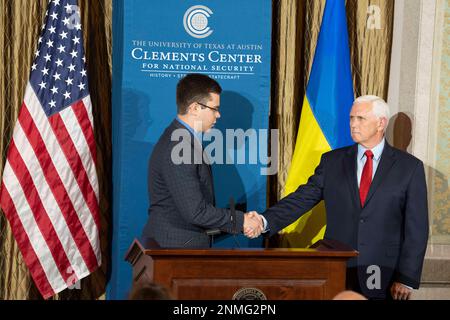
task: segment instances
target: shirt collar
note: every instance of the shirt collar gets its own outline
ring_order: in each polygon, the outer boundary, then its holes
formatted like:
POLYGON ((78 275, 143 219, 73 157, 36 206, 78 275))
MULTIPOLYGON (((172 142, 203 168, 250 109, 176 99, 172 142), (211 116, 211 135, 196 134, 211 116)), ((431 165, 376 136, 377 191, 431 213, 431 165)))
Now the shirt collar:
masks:
POLYGON ((202 141, 202 132, 197 132, 189 125, 185 122, 185 121, 181 120, 177 115, 176 120, 190 131, 194 136, 195 137, 200 141, 202 141))
MULTIPOLYGON (((385 138, 383 138, 379 144, 370 150, 372 151, 374 155, 373 160, 378 161, 381 156, 383 150, 385 145, 385 138)), ((358 160, 361 160, 364 156, 365 151, 368 150, 368 149, 359 144, 358 145, 358 160)))

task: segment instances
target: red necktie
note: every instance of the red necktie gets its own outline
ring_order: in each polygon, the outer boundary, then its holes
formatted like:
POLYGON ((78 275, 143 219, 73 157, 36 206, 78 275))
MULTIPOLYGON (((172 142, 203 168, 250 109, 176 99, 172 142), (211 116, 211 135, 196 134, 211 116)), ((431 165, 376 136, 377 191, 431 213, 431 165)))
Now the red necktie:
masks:
POLYGON ((371 150, 368 150, 365 152, 366 160, 363 170, 360 182, 360 190, 359 188, 360 195, 361 207, 363 207, 372 181, 373 165, 373 154, 371 150))

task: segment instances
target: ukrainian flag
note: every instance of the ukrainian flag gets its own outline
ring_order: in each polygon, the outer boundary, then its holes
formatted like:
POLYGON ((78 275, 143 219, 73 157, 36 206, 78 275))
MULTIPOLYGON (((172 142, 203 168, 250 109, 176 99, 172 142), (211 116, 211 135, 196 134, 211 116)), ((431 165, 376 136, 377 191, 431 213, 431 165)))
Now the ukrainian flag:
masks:
MULTIPOLYGON (((304 184, 313 173, 315 168, 319 163, 322 154, 331 150, 352 144, 349 126, 349 114, 354 98, 351 71, 348 35, 345 7, 345 0, 327 0, 326 3, 311 72, 304 99, 295 149, 285 188, 285 196, 296 190, 300 184, 304 184)), ((326 217, 323 201, 311 211, 283 230, 282 247, 306 247, 323 238, 326 225, 326 217)))

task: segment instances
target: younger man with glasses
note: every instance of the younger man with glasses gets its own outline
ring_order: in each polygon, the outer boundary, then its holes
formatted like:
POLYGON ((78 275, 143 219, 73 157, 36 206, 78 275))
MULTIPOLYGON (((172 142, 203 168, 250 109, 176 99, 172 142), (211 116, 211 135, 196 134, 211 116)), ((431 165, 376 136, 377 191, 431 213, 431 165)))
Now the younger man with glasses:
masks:
POLYGON ((188 74, 178 82, 176 92, 177 116, 166 129, 155 146, 149 161, 148 182, 150 203, 148 220, 143 232, 143 237, 150 237, 157 241, 161 247, 209 247, 209 238, 206 231, 216 229, 231 233, 239 233, 243 231, 244 226, 252 229, 259 228, 259 223, 252 215, 237 211, 233 217, 228 209, 215 208, 215 202, 212 173, 208 160, 204 155, 201 143, 201 133, 206 132, 211 129, 220 117, 220 96, 222 89, 216 81, 205 75, 199 74, 188 74))

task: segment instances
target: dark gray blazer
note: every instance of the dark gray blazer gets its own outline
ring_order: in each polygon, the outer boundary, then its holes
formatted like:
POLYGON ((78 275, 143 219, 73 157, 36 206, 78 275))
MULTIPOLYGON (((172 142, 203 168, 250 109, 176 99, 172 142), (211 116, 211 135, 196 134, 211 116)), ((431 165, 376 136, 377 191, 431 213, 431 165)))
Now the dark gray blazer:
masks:
POLYGON ((423 163, 413 156, 392 147, 386 143, 365 203, 361 209, 357 179, 357 145, 334 150, 324 154, 314 173, 305 184, 263 213, 267 220, 271 235, 293 222, 316 205, 319 201, 324 200, 327 214, 327 224, 325 238, 337 240, 349 245, 359 251, 359 258, 351 260, 349 266, 357 268, 360 287, 366 296, 384 298, 392 282, 397 281, 415 288, 419 286, 423 262, 428 236, 428 224, 427 191, 423 163), (372 287, 368 290, 367 281, 377 284, 370 276, 376 273, 371 266, 378 266, 381 271, 380 288, 372 287))
POLYGON ((230 210, 215 208, 215 202, 213 182, 211 167, 203 157, 203 150, 200 143, 176 118, 166 129, 155 146, 150 158, 148 176, 149 197, 150 203, 148 220, 143 230, 142 236, 154 238, 163 247, 195 247, 200 248, 209 246, 209 238, 206 234, 205 230, 218 229, 230 233, 234 231, 241 233, 243 228, 244 213, 237 210, 234 222, 231 217, 230 210), (180 164, 174 163, 172 155, 183 157, 184 161, 180 164), (176 137, 175 142, 171 138, 172 134, 176 137))

